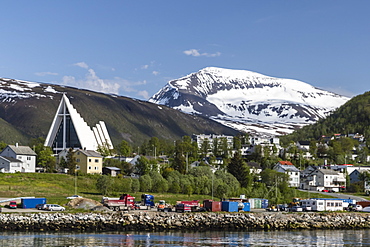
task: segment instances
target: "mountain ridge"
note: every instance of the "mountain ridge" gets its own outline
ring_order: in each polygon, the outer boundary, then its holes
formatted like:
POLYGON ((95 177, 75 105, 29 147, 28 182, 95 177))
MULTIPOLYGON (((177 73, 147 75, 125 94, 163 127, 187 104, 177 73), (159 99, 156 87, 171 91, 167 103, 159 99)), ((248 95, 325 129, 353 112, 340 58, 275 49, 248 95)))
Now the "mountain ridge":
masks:
POLYGON ((162 139, 175 140, 187 135, 207 133, 236 135, 240 132, 203 117, 189 115, 165 106, 161 106, 148 102, 121 96, 96 92, 88 90, 52 84, 30 82, 4 78, 0 78, 0 127, 12 130, 13 134, 0 133, 0 140, 9 143, 17 142, 26 145, 29 138, 46 137, 63 93, 67 93, 67 97, 89 126, 93 126, 101 120, 105 122, 114 145, 116 145, 124 139, 133 145, 140 145, 146 140, 154 136, 162 139))
POLYGON ((245 70, 235 70, 212 67, 208 67, 188 75, 171 81, 150 98, 149 102, 164 105, 192 114, 205 116, 236 129, 256 134, 260 132, 267 135, 277 135, 290 133, 296 129, 325 117, 333 110, 346 102, 350 98, 314 87, 304 82, 291 79, 277 78, 245 70), (250 125, 260 125, 259 131, 250 125))

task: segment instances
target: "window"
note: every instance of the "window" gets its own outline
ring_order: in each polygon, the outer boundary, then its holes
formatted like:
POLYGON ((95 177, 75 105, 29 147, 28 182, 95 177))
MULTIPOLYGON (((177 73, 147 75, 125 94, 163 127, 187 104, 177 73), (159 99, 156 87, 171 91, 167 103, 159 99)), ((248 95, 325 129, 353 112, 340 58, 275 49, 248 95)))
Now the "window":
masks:
POLYGON ((90 166, 87 168, 90 170, 93 168, 90 166))
POLYGON ((80 162, 80 159, 76 159, 76 162, 80 162))
POLYGON ((91 159, 90 159, 87 161, 91 162, 91 159))
POLYGON ((80 169, 80 166, 76 165, 76 169, 80 169))
POLYGON ((95 163, 98 163, 100 161, 97 159, 95 159, 95 163))
POLYGON ((98 170, 100 168, 96 167, 95 166, 95 170, 98 170))
POLYGON ((31 157, 27 157, 27 160, 31 160, 31 157))

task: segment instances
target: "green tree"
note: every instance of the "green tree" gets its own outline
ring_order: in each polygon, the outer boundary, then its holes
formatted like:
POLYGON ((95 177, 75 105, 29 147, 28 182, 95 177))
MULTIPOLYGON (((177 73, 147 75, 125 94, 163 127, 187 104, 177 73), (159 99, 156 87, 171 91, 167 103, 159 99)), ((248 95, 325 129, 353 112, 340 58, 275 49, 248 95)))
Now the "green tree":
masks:
POLYGON ((132 148, 127 141, 124 140, 123 139, 119 145, 118 150, 120 155, 127 157, 130 157, 132 154, 132 148))
POLYGON ((228 165, 228 172, 234 176, 240 183, 242 187, 246 187, 250 186, 252 182, 252 178, 250 174, 250 170, 246 163, 242 158, 239 152, 235 152, 234 157, 233 157, 228 165))
POLYGON ((0 151, 4 149, 7 145, 4 141, 1 141, 0 144, 0 151))
POLYGON ((74 175, 76 171, 77 162, 75 157, 74 156, 74 150, 71 148, 70 148, 66 156, 66 165, 68 169, 68 174, 74 175))
POLYGON ((96 186, 97 190, 102 194, 104 195, 108 195, 110 192, 113 182, 111 177, 107 175, 102 175, 97 179, 96 186))
POLYGON ((144 175, 148 174, 150 172, 150 168, 149 161, 146 157, 142 156, 140 156, 136 162, 136 173, 141 176, 144 175))
POLYGON ((130 179, 132 180, 131 185, 131 192, 135 193, 139 191, 140 191, 140 183, 139 179, 130 179))
POLYGON ((44 147, 44 149, 39 152, 37 159, 38 163, 37 161, 38 166, 45 168, 47 172, 51 172, 55 171, 56 161, 52 151, 50 147, 44 147))
POLYGON ((150 192, 152 189, 152 180, 150 176, 148 175, 150 174, 145 174, 147 175, 144 175, 139 178, 140 186, 140 191, 143 192, 150 192))

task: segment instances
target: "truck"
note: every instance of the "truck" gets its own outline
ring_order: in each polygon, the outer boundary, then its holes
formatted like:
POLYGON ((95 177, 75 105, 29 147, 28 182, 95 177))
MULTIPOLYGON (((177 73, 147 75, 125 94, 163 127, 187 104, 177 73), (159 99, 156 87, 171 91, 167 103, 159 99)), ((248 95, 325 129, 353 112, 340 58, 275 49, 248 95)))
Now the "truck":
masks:
POLYGON ((135 204, 134 199, 136 198, 128 194, 124 194, 119 197, 121 198, 115 198, 103 197, 102 200, 102 205, 112 210, 117 211, 126 210, 130 210, 135 209, 135 204))
POLYGON ((159 203, 157 207, 157 211, 166 212, 172 212, 172 207, 166 205, 166 204, 165 200, 159 200, 159 203))
POLYGON ((141 197, 141 206, 146 206, 149 210, 149 207, 154 207, 155 205, 154 200, 154 196, 152 195, 146 194, 142 194, 141 197))
POLYGON ((192 212, 202 211, 200 205, 199 200, 195 200, 191 201, 181 201, 176 203, 178 204, 182 204, 190 206, 192 212))

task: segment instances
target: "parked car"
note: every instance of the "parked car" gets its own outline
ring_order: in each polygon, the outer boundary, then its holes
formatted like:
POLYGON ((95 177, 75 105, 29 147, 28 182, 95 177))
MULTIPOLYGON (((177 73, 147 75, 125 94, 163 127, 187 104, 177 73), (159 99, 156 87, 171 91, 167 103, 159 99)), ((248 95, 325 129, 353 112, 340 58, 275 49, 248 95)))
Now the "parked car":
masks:
POLYGON ((323 192, 329 192, 329 190, 325 189, 323 190, 321 191, 323 192))
POLYGON ((363 207, 361 205, 353 204, 348 204, 350 205, 346 208, 344 208, 348 211, 363 211, 363 207))
POLYGON ((292 212, 302 212, 303 210, 303 208, 299 206, 293 206, 291 209, 292 212))
POLYGON ((16 209, 17 207, 17 202, 15 201, 10 201, 9 204, 9 208, 12 209, 16 209))
POLYGON ((65 209, 65 208, 59 205, 55 204, 47 204, 46 209, 46 210, 53 211, 64 211, 65 209))
POLYGON ((37 204, 36 207, 36 209, 41 210, 45 210, 47 205, 48 204, 37 204))
POLYGON ((70 196, 65 199, 73 199, 78 198, 82 198, 82 196, 76 195, 72 195, 74 196, 70 196))

